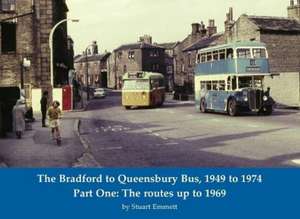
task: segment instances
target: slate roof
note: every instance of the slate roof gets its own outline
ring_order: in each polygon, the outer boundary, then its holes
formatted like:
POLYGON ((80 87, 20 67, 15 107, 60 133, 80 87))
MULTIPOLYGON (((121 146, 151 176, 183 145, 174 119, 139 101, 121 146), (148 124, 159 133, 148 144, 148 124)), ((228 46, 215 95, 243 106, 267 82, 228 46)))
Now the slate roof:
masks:
POLYGON ((151 44, 140 42, 137 43, 129 44, 122 45, 113 51, 125 50, 129 50, 132 49, 130 50, 139 49, 152 49, 150 48, 165 49, 157 45, 151 44))
POLYGON ((197 50, 205 48, 216 44, 213 43, 225 35, 222 33, 217 33, 219 34, 215 34, 209 37, 208 36, 201 39, 195 43, 188 47, 184 49, 183 48, 183 52, 185 52, 197 50))
POLYGON ((157 45, 166 49, 172 49, 176 47, 179 43, 180 42, 171 42, 169 43, 161 43, 157 44, 157 45))
MULTIPOLYGON (((101 61, 107 58, 110 54, 111 53, 107 53, 103 54, 89 55, 88 54, 87 60, 88 58, 88 62, 97 61, 101 61)), ((74 61, 76 63, 82 62, 86 62, 86 57, 85 55, 81 55, 79 56, 75 56, 74 61)))
POLYGON ((277 17, 259 16, 248 16, 248 19, 256 25, 261 31, 280 32, 300 32, 300 22, 294 19, 281 17, 277 17))

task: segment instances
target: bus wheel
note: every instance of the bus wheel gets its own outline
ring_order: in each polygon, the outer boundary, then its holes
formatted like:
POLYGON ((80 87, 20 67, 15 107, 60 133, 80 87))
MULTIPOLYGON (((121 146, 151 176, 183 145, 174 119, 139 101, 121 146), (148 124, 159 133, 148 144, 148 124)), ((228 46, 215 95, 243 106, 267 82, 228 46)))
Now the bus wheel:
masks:
POLYGON ((131 109, 131 106, 125 106, 126 111, 127 110, 131 109))
POLYGON ((230 99, 232 100, 229 100, 228 105, 228 114, 231 116, 237 116, 238 114, 238 110, 236 105, 236 101, 234 99, 230 99))
POLYGON ((200 111, 203 113, 207 112, 206 111, 205 106, 205 99, 201 99, 200 104, 200 111))

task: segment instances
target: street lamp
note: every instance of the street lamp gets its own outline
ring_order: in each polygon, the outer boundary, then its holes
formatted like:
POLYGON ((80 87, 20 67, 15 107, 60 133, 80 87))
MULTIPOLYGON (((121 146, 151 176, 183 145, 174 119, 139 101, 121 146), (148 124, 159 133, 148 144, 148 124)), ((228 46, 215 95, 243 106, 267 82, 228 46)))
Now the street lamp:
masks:
POLYGON ((70 21, 75 22, 79 22, 79 19, 64 19, 60 21, 51 29, 51 31, 49 36, 49 40, 50 56, 50 71, 51 83, 52 89, 54 86, 54 73, 53 58, 54 54, 53 53, 53 37, 54 33, 58 26, 65 22, 70 21))
POLYGON ((89 68, 88 63, 88 49, 91 47, 95 47, 93 46, 97 45, 95 41, 93 43, 86 47, 88 48, 85 49, 86 67, 86 80, 87 96, 87 100, 89 100, 90 99, 89 88, 88 68, 89 68))

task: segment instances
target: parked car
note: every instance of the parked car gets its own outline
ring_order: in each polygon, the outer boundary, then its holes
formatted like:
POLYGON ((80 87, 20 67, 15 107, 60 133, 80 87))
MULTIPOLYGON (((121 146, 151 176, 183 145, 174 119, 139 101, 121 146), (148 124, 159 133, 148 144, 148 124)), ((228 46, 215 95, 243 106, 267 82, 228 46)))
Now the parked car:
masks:
POLYGON ((93 93, 94 98, 105 98, 106 94, 106 90, 103 88, 96 88, 94 91, 94 95, 93 93))

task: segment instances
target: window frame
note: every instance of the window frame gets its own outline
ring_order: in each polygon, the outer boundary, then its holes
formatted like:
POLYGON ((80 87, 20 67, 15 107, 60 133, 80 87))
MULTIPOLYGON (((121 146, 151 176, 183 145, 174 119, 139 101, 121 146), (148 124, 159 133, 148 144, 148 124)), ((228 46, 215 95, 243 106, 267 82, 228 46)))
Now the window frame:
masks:
POLYGON ((128 59, 130 60, 134 60, 135 58, 135 51, 134 50, 130 50, 129 52, 128 50, 128 59))
POLYGON ((12 13, 16 12, 17 1, 15 0, 0 0, 0 11, 3 13, 12 13), (5 4, 8 7, 4 9, 3 5, 5 4), (12 10, 11 8, 12 4, 14 6, 12 10))
MULTIPOLYGON (((1 47, 1 54, 15 54, 17 51, 17 23, 15 22, 2 22, 1 24, 0 22, 1 36, 1 43, 0 41, 1 47), (6 49, 6 47, 8 43, 3 42, 3 39, 6 39, 6 37, 4 37, 4 33, 2 24, 3 25, 14 25, 14 45, 12 50, 10 50, 6 49), (5 50, 2 49, 5 48, 5 50)), ((7 37, 7 38, 11 39, 13 37, 11 36, 7 37)))

